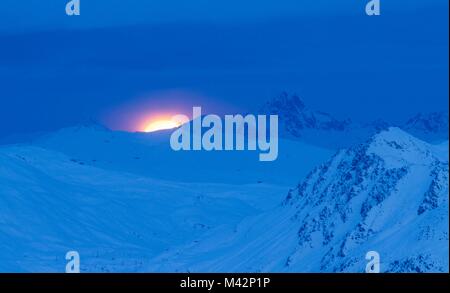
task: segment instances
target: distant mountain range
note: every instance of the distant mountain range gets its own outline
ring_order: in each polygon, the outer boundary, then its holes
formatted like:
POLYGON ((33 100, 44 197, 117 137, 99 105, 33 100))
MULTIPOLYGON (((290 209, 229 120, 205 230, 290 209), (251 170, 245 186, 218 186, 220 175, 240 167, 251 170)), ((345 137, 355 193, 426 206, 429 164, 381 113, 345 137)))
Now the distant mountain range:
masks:
POLYGON ((230 233, 219 232, 204 241, 176 249, 152 261, 152 269, 166 271, 240 271, 263 272, 267 271, 310 272, 365 272, 366 261, 365 256, 368 251, 379 252, 382 272, 448 272, 449 239, 448 234, 448 176, 449 172, 448 157, 448 143, 434 146, 419 140, 397 128, 390 128, 372 137, 368 142, 338 152, 331 160, 312 171, 295 189, 291 190, 281 206, 274 210, 242 222, 230 233))
POLYGON ((367 123, 361 123, 355 122, 350 119, 339 120, 335 118, 330 114, 308 108, 300 97, 294 94, 293 95, 283 92, 277 97, 269 101, 260 108, 259 113, 279 115, 280 123, 280 134, 285 137, 299 139, 312 144, 335 149, 352 146, 356 143, 360 143, 366 140, 379 131, 384 130, 391 126, 399 127, 412 134, 424 140, 431 142, 441 142, 448 139, 448 112, 421 113, 410 119, 406 122, 400 125, 380 119, 367 123))
POLYGON ((449 129, 449 117, 448 112, 431 112, 433 113, 424 114, 420 113, 408 120, 402 127, 406 131, 424 140, 429 141, 440 141, 444 139, 448 139, 449 129))

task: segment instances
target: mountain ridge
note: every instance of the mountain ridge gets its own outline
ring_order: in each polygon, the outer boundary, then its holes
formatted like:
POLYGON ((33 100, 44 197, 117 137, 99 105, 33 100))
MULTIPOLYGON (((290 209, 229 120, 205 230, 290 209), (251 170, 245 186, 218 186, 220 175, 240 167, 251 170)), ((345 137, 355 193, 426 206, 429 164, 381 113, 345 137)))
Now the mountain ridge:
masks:
POLYGON ((448 266, 448 150, 419 140, 398 128, 390 128, 372 137, 365 143, 339 151, 327 162, 315 168, 296 188, 291 190, 279 208, 240 223, 226 240, 218 234, 202 243, 187 247, 181 247, 154 260, 151 268, 160 271, 228 271, 262 272, 267 271, 286 272, 364 272, 366 263, 365 254, 370 251, 376 251, 381 255, 381 272, 447 272, 448 266), (193 263, 186 255, 192 255, 204 253, 201 261, 193 263), (207 251, 217 242, 216 251, 207 251))
POLYGON ((280 95, 270 100, 261 106, 258 112, 265 114, 274 114, 279 116, 280 132, 280 136, 294 139, 298 139, 311 144, 334 149, 345 148, 363 142, 368 139, 373 135, 390 127, 398 127, 428 142, 440 142, 448 140, 448 112, 443 112, 419 113, 409 119, 404 123, 393 123, 380 119, 376 119, 370 122, 357 122, 350 119, 338 119, 327 113, 311 109, 306 104, 297 94, 290 95, 286 92, 282 92, 280 95))

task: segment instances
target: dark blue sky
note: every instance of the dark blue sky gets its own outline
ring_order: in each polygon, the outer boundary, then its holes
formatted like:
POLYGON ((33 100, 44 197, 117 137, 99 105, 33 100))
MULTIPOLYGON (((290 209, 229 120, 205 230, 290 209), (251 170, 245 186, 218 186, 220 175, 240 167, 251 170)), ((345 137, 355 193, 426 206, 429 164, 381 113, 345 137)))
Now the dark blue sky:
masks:
POLYGON ((283 91, 298 92, 311 107, 356 120, 383 118, 397 123, 420 111, 434 111, 448 108, 448 0, 382 1, 382 16, 370 18, 363 13, 366 0, 319 0, 249 1, 165 0, 155 1, 82 0, 81 17, 69 17, 64 14, 65 0, 37 1, 2 0, 0 14, 0 137, 18 133, 52 130, 78 123, 89 118, 100 119, 108 110, 144 97, 164 100, 164 92, 187 92, 179 98, 202 96, 199 100, 192 99, 192 103, 204 102, 214 111, 225 110, 246 112, 283 91))

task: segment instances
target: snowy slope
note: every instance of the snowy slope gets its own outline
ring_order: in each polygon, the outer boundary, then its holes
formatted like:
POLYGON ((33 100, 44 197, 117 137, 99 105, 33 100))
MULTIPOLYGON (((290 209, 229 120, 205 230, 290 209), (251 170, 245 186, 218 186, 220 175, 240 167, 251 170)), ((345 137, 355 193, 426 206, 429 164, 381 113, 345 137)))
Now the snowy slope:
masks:
POLYGON ((82 271, 108 272, 157 271, 286 271, 294 272, 364 271, 366 251, 374 250, 380 253, 383 272, 448 271, 448 142, 432 145, 417 139, 398 128, 391 128, 374 136, 367 142, 338 152, 327 162, 323 162, 329 151, 288 140, 283 143, 285 152, 279 164, 261 168, 255 154, 241 152, 243 162, 221 153, 207 153, 208 160, 201 153, 174 153, 167 146, 168 132, 160 132, 151 134, 114 132, 91 125, 60 130, 35 141, 33 145, 2 146, 0 152, 0 272, 63 271, 66 263, 65 252, 75 249, 81 253, 82 271), (289 192, 286 186, 295 176, 302 182, 289 192), (313 164, 319 165, 305 177, 306 171, 313 164), (238 162, 238 168, 228 161, 238 162))
POLYGON ((158 271, 241 271, 338 272, 364 272, 366 264, 365 256, 368 251, 377 251, 381 258, 381 271, 386 272, 437 272, 448 271, 449 248, 448 243, 448 142, 440 145, 431 145, 419 140, 397 128, 390 128, 373 137, 369 142, 339 152, 328 162, 315 169, 294 190, 290 191, 285 200, 278 208, 255 217, 248 218, 226 233, 222 230, 211 231, 209 237, 201 242, 179 247, 163 254, 151 261, 150 269, 158 271))
POLYGON ((245 217, 260 213, 280 201, 285 189, 265 184, 241 185, 206 184, 201 186, 164 181, 122 172, 109 171, 77 162, 61 153, 32 146, 0 147, 0 272, 63 272, 66 264, 65 253, 70 250, 77 250, 81 256, 82 271, 106 272, 111 271, 128 272, 145 270, 148 266, 148 260, 176 245, 197 241, 210 230, 219 227, 234 226, 245 217))
POLYGON ((258 157, 259 151, 220 151, 206 152, 184 151, 176 152, 171 149, 169 142, 171 131, 164 131, 152 133, 133 133, 113 131, 94 125, 85 125, 77 127, 67 128, 35 140, 34 145, 64 153, 77 162, 105 169, 125 172, 167 180, 181 182, 189 182, 231 184, 245 184, 264 183, 291 186, 308 173, 312 168, 328 159, 334 153, 329 150, 309 145, 299 141, 280 139, 279 144, 279 155, 276 161, 270 162, 260 162, 258 157), (295 166, 294 170, 289 166, 295 166))

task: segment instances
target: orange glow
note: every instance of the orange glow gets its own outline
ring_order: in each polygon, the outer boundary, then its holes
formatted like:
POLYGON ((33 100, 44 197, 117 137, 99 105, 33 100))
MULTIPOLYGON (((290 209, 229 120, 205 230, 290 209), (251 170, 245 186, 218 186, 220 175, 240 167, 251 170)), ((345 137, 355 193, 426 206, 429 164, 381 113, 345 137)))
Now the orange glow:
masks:
POLYGON ((146 125, 143 131, 146 132, 152 132, 162 130, 172 129, 180 126, 180 123, 178 123, 169 119, 162 119, 160 120, 156 120, 152 121, 146 125))

